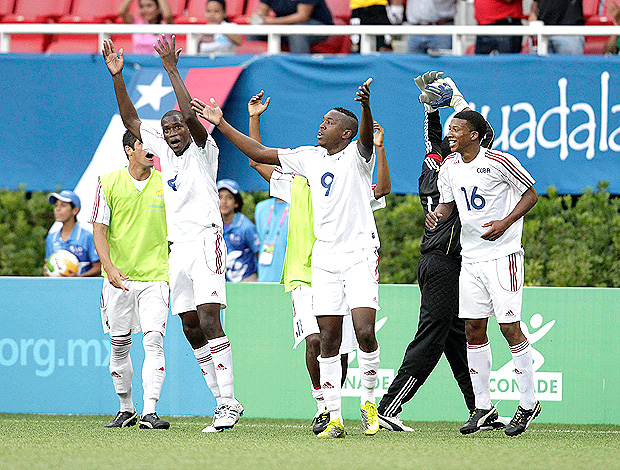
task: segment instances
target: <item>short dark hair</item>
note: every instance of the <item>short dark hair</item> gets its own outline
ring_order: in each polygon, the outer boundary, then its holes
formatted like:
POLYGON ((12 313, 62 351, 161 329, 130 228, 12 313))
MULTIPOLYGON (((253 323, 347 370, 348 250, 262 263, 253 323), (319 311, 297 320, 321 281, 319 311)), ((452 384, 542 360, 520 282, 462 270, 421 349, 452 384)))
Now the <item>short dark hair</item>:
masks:
POLYGON ((478 132, 478 139, 480 143, 484 137, 487 131, 487 123, 483 116, 479 113, 475 111, 471 110, 465 110, 467 111, 462 111, 456 114, 454 118, 462 119, 468 122, 470 129, 474 131, 478 132))
POLYGON ((357 116, 351 111, 345 108, 341 107, 336 107, 332 109, 346 116, 346 119, 344 119, 345 128, 352 131, 352 135, 351 140, 357 135, 359 123, 357 116))
POLYGON ((224 0, 207 0, 206 3, 213 1, 220 4, 225 12, 226 10, 226 1, 224 0))
POLYGON ((123 136, 122 143, 123 141, 123 148, 127 146, 128 146, 133 149, 135 149, 135 145, 137 141, 140 141, 128 130, 126 130, 123 136))
POLYGON ((163 115, 160 121, 161 122, 163 122, 164 118, 171 117, 177 117, 183 122, 184 122, 182 113, 178 110, 170 110, 163 115))

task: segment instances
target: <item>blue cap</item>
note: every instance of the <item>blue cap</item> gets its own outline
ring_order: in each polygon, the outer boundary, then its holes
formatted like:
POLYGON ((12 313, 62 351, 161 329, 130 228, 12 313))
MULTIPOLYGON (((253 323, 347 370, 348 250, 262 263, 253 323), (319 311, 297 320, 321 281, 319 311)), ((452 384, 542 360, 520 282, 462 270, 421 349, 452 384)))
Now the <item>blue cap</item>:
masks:
POLYGON ((51 193, 48 198, 50 204, 55 204, 59 200, 63 202, 69 203, 73 203, 73 205, 81 209, 81 203, 80 198, 72 191, 68 190, 64 190, 59 193, 51 193))
POLYGON ((221 189, 225 189, 229 190, 232 194, 236 194, 235 195, 240 193, 240 189, 239 185, 236 181, 229 179, 224 179, 217 182, 217 187, 218 191, 221 189))

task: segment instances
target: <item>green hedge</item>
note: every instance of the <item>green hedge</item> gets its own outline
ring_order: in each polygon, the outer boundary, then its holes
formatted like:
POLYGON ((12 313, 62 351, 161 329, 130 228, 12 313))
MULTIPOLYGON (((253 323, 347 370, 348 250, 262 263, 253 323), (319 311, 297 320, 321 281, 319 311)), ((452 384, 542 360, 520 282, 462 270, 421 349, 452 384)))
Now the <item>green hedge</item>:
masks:
MULTIPOLYGON (((526 253, 525 284, 541 286, 587 286, 620 287, 620 198, 613 198, 607 191, 608 184, 602 181, 595 191, 588 189, 580 197, 560 196, 554 188, 547 188, 548 195, 540 197, 538 203, 525 217, 523 243, 526 253)), ((54 220, 52 208, 47 201, 47 193, 26 192, 23 188, 17 191, 0 190, 0 275, 40 275, 44 256, 44 237, 54 220)), ((420 242, 424 225, 424 214, 417 195, 389 195, 387 208, 374 213, 382 244, 380 251, 380 274, 382 283, 417 283, 417 264, 420 254, 420 242)), ((252 219, 256 203, 269 197, 266 192, 245 193, 243 213, 252 219)))

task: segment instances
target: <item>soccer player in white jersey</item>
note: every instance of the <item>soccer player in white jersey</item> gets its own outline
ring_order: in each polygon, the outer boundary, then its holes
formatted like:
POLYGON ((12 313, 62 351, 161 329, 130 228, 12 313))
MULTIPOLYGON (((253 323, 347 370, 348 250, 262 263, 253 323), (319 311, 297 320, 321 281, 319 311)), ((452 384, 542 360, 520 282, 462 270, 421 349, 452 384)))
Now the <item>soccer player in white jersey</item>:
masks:
POLYGON ((223 117, 222 111, 212 98, 210 106, 197 99, 192 100, 193 108, 218 128, 233 144, 254 161, 281 166, 285 172, 291 172, 306 177, 311 187, 316 241, 313 247, 311 280, 314 291, 321 294, 313 296, 313 309, 318 321, 321 338, 320 377, 326 406, 330 414, 330 423, 318 438, 337 438, 345 436, 341 408, 341 371, 339 350, 341 342, 343 316, 347 315, 350 309, 359 346, 358 361, 361 372, 362 394, 362 427, 365 434, 374 436, 379 428, 374 393, 379 365, 379 347, 375 335, 375 318, 378 307, 378 257, 379 239, 369 202, 369 193, 375 161, 373 150, 373 122, 370 104, 370 84, 373 79, 368 79, 358 90, 356 100, 360 102, 362 110, 359 126, 359 139, 354 141, 358 128, 358 120, 354 113, 343 108, 335 108, 326 113, 318 130, 318 146, 305 146, 294 149, 268 148, 236 130, 223 117))
POLYGON ((168 429, 170 424, 156 414, 155 409, 166 373, 163 340, 165 334, 169 307, 168 267, 168 244, 166 240, 165 212, 161 173, 153 170, 154 158, 130 132, 126 131, 122 141, 130 165, 119 170, 99 177, 91 220, 93 227, 95 245, 102 263, 104 279, 101 297, 101 312, 104 332, 110 334, 111 348, 109 370, 120 401, 120 410, 114 419, 104 427, 119 428, 136 425, 137 416, 132 399, 132 385, 133 369, 130 353, 133 333, 143 332, 144 361, 142 371, 144 406, 140 421, 140 429, 168 429))
POLYGON ((204 432, 215 432, 234 427, 244 410, 234 396, 232 355, 230 343, 223 330, 220 319, 220 310, 226 307, 225 281, 226 249, 222 234, 222 226, 216 182, 219 148, 191 109, 190 97, 177 68, 180 49, 176 51, 174 35, 170 45, 163 35, 155 47, 169 76, 181 111, 169 111, 161 119, 162 130, 157 130, 142 123, 128 95, 122 75, 123 63, 122 48, 117 55, 111 40, 104 43, 103 55, 112 77, 121 117, 126 128, 143 143, 144 149, 159 156, 163 175, 168 239, 171 244, 169 263, 172 314, 181 316, 184 332, 192 348, 207 383, 217 402, 212 425, 205 428, 204 432))
MULTIPOLYGON (((313 433, 319 434, 325 430, 330 420, 330 414, 326 408, 321 386, 318 357, 320 353, 320 334, 317 318, 313 313, 313 294, 311 284, 311 270, 312 248, 315 242, 311 193, 307 179, 301 176, 282 172, 280 167, 258 163, 250 159, 250 164, 270 185, 270 194, 289 203, 290 208, 287 247, 281 282, 284 286, 286 292, 290 291, 293 305, 293 314, 294 350, 303 340, 306 348, 306 365, 312 385, 311 393, 317 404, 317 412, 312 422, 313 433)), ((372 211, 386 207, 385 197, 391 190, 391 180, 384 145, 384 130, 375 120, 374 125, 375 133, 373 137, 378 160, 377 183, 368 194, 372 211)), ((348 363, 348 353, 358 348, 351 315, 347 315, 343 318, 342 339, 340 348, 342 372, 341 384, 345 382, 348 363)), ((249 118, 249 136, 262 144, 260 132, 260 117, 270 104, 270 98, 262 102, 264 91, 252 97, 248 104, 249 118)))
POLYGON ((466 110, 456 114, 450 124, 448 142, 453 153, 446 158, 439 172, 440 205, 426 216, 426 227, 434 230, 439 219, 448 216, 456 203, 461 221, 462 266, 459 281, 459 316, 466 319, 466 330, 468 362, 475 395, 475 409, 471 412, 469 421, 459 430, 464 434, 473 433, 497 418, 497 412, 490 398, 491 350, 486 332, 488 317, 495 316, 502 332, 510 347, 515 367, 516 378, 521 395, 517 411, 504 431, 508 436, 521 434, 542 409, 534 394, 534 382, 531 347, 520 326, 524 272, 524 254, 521 243, 523 216, 536 204, 538 197, 533 185, 535 181, 515 157, 509 154, 483 148, 479 145, 487 129, 486 120, 476 111, 466 110))

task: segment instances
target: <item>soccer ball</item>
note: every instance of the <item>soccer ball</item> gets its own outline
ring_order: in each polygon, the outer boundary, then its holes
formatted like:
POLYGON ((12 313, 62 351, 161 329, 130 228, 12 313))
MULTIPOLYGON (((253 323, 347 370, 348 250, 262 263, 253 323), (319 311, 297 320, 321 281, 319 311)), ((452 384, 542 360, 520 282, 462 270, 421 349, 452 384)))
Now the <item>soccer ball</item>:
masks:
POLYGON ((57 277, 66 276, 72 273, 77 274, 79 266, 78 258, 72 253, 66 250, 59 250, 51 255, 47 263, 47 267, 50 277, 57 277))

